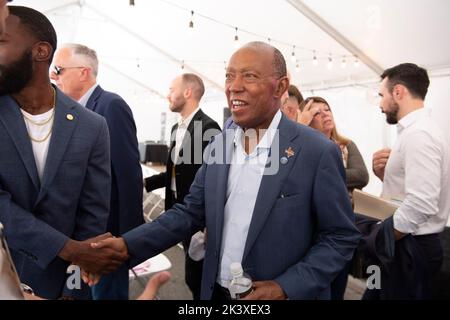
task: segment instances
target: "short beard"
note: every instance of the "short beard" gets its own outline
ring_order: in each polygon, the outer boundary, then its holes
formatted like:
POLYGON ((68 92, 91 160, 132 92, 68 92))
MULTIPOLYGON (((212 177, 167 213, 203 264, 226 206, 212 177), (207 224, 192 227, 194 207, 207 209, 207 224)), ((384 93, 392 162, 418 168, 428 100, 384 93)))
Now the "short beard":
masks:
POLYGON ((28 50, 16 61, 7 66, 3 65, 0 65, 0 96, 13 94, 19 92, 26 87, 32 78, 33 74, 33 63, 31 50, 28 50))
POLYGON ((394 125, 398 123, 398 118, 399 106, 397 103, 393 102, 391 106, 392 107, 391 111, 387 112, 385 112, 386 116, 386 120, 388 124, 394 125))

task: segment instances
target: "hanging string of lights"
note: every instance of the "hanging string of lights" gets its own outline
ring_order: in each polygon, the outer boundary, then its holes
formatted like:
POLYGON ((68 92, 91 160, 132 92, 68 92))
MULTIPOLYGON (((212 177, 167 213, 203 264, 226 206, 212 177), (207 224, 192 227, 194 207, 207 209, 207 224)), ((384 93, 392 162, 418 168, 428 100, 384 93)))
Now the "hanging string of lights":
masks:
MULTIPOLYGON (((203 14, 196 12, 195 16, 208 20, 212 22, 234 30, 235 31, 234 36, 233 45, 237 49, 240 45, 239 33, 244 33, 254 37, 260 38, 267 41, 272 44, 279 45, 290 48, 292 47, 291 60, 296 67, 296 71, 300 71, 300 61, 296 55, 296 51, 299 50, 311 52, 312 56, 312 62, 313 66, 319 66, 319 60, 327 61, 327 68, 332 71, 334 64, 333 58, 341 59, 341 68, 347 68, 347 60, 354 60, 354 68, 358 68, 360 64, 359 58, 355 55, 335 54, 328 52, 322 52, 316 49, 308 48, 269 37, 247 30, 238 27, 203 14)), ((188 27, 192 34, 194 30, 194 11, 167 0, 157 0, 160 2, 186 12, 190 13, 190 19, 188 27)))

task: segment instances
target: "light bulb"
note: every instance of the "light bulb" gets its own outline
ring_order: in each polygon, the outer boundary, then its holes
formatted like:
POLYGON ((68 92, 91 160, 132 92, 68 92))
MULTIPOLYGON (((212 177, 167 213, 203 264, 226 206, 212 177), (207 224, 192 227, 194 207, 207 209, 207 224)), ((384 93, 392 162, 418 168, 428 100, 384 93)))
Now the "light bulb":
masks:
POLYGON ((330 56, 327 66, 328 70, 331 70, 333 67, 333 61, 331 57, 330 56))
POLYGON ((341 67, 342 69, 346 68, 347 64, 346 59, 344 58, 341 63, 341 67))

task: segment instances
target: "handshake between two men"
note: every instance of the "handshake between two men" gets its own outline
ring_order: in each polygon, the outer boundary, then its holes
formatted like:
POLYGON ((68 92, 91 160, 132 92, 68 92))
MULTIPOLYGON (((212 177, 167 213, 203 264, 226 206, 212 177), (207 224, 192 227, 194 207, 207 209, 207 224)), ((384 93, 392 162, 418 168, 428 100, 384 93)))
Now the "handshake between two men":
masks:
POLYGON ((115 270, 123 263, 129 259, 128 250, 125 241, 121 238, 114 238, 111 233, 107 233, 82 241, 78 241, 71 239, 68 240, 63 248, 59 253, 59 257, 76 265, 82 269, 82 277, 84 282, 91 286, 96 284, 100 279, 101 275, 109 273, 115 270))

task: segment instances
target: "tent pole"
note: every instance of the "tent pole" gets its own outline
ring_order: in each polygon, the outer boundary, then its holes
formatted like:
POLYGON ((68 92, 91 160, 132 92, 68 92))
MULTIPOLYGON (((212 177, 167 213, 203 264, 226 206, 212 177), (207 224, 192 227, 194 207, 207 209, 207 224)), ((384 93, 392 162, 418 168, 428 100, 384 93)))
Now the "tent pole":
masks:
POLYGON ((329 24, 314 11, 304 4, 302 0, 285 0, 289 3, 301 13, 335 40, 347 50, 354 55, 355 55, 367 66, 378 75, 381 75, 384 69, 354 44, 329 24))

